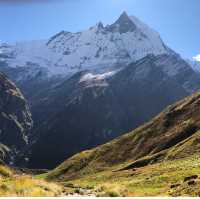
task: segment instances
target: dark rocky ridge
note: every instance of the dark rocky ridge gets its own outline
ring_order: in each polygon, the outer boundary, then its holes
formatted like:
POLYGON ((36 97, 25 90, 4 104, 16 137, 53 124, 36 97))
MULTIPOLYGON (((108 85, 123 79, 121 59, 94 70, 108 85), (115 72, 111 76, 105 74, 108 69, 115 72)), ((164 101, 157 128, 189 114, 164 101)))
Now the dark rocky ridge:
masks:
MULTIPOLYGON (((31 129, 33 125, 33 123, 29 109, 27 103, 25 99, 17 87, 9 80, 1 73, 0 74, 0 142, 4 145, 8 146, 13 152, 17 152, 23 148, 24 146, 28 144, 28 137, 31 129)), ((0 148, 5 149, 5 146, 0 148)))
POLYGON ((7 161, 9 161, 9 157, 10 149, 5 145, 0 143, 0 164, 3 164, 7 161))

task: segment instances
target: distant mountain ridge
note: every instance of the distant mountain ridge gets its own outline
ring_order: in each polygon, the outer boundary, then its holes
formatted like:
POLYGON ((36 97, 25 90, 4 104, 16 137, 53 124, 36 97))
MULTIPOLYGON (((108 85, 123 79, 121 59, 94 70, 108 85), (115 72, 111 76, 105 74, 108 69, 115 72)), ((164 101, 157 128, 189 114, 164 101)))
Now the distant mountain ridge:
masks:
POLYGON ((200 62, 199 61, 187 60, 186 60, 191 66, 195 71, 200 72, 200 62))

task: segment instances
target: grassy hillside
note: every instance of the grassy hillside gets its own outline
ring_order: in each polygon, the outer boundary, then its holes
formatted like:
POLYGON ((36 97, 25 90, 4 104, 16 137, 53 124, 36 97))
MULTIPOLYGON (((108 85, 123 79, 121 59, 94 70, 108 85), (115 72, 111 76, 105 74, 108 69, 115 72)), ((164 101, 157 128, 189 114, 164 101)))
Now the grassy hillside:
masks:
POLYGON ((31 197, 40 196, 57 196, 61 195, 62 188, 58 185, 57 184, 48 182, 44 180, 37 179, 30 175, 25 174, 21 172, 13 170, 6 166, 2 164, 0 166, 0 197, 3 196, 3 197, 10 196, 27 196, 31 197))
POLYGON ((105 184, 109 187, 108 190, 114 189, 115 185, 120 187, 117 194, 134 195, 160 195, 162 193, 165 195, 182 195, 186 194, 193 195, 198 195, 195 186, 199 186, 198 180, 192 185, 195 190, 191 189, 190 185, 184 182, 184 178, 191 175, 198 175, 200 170, 197 165, 199 164, 200 136, 200 111, 199 107, 200 103, 200 93, 197 93, 169 107, 164 111, 148 123, 132 132, 101 146, 94 149, 82 152, 69 159, 52 171, 45 177, 48 179, 55 179, 63 182, 70 181, 80 184, 89 186, 91 183, 98 187, 105 184), (170 188, 174 183, 179 183, 173 189, 170 188))
POLYGON ((199 196, 200 194, 199 188, 200 184, 200 156, 190 156, 192 157, 168 161, 163 162, 154 164, 139 168, 113 172, 114 166, 109 170, 95 173, 83 176, 73 180, 67 181, 63 180, 63 184, 66 186, 75 187, 74 191, 79 187, 87 189, 91 189, 94 194, 98 196, 199 196))

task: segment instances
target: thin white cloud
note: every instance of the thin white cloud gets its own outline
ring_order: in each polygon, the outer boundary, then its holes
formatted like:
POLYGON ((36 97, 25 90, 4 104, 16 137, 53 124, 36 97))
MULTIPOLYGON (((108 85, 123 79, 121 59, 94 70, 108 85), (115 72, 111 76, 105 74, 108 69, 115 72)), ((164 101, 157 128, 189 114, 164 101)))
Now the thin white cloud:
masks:
POLYGON ((200 63, 200 54, 197 55, 192 58, 196 61, 199 61, 200 63))

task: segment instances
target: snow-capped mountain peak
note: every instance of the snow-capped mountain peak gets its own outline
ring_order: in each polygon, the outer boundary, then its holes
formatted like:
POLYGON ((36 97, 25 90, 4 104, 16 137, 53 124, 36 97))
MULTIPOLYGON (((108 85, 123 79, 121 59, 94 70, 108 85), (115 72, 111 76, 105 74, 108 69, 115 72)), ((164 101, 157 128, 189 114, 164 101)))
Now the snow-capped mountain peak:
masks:
POLYGON ((73 33, 65 31, 62 31, 48 40, 25 42, 21 42, 8 47, 1 46, 0 59, 5 62, 11 67, 26 67, 28 62, 33 64, 47 69, 49 75, 70 75, 82 70, 94 70, 107 71, 114 70, 117 66, 117 71, 119 66, 124 66, 132 62, 142 58, 149 54, 157 55, 170 53, 168 49, 163 43, 158 33, 141 22, 135 17, 130 16, 124 11, 121 16, 117 20, 117 21, 110 25, 104 26, 101 22, 85 31, 81 32, 73 33))

